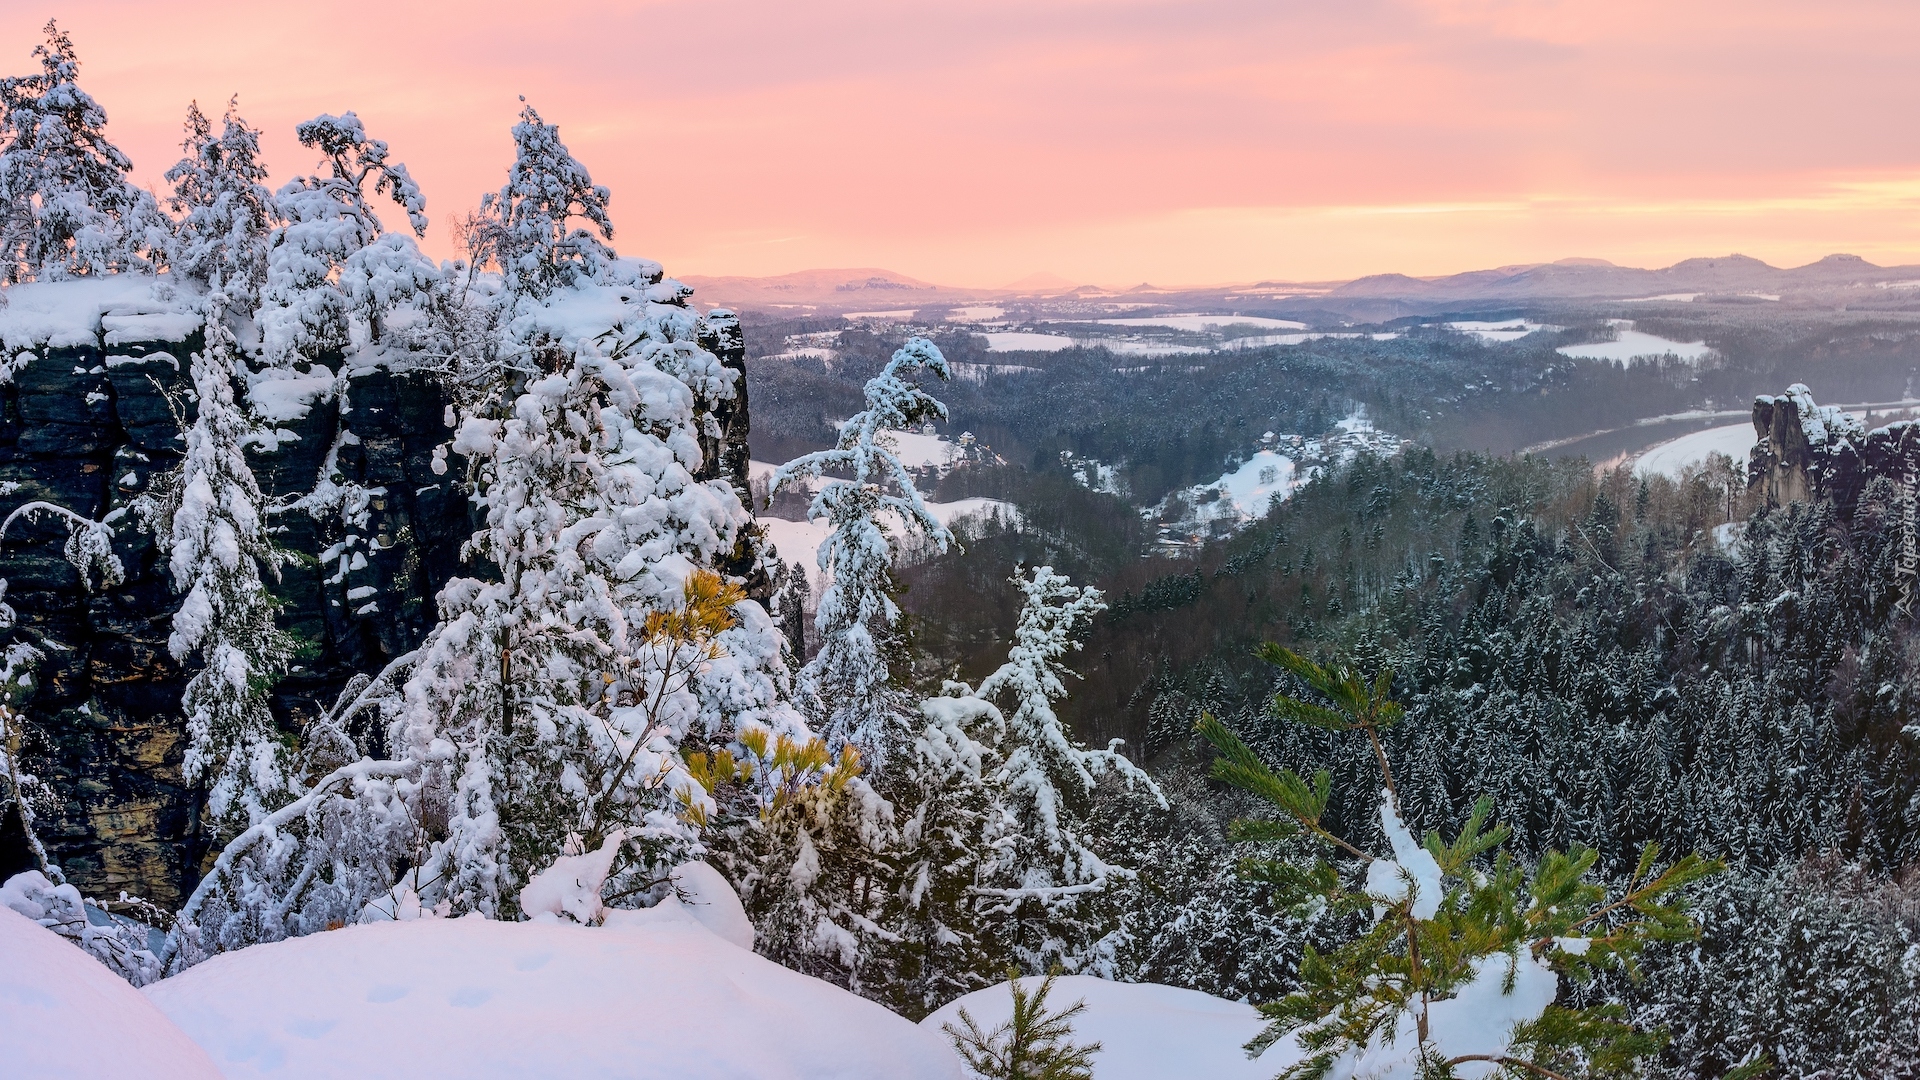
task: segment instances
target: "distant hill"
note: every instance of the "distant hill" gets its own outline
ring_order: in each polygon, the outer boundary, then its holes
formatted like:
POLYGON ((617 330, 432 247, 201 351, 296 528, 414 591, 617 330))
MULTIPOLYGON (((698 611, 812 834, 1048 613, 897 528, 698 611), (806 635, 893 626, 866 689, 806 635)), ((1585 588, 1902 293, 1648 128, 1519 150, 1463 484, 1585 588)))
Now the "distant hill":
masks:
POLYGON ((976 291, 944 288, 896 272, 875 268, 806 270, 772 277, 686 275, 680 279, 695 289, 695 298, 705 303, 755 307, 782 306, 826 306, 838 309, 856 309, 863 306, 901 307, 935 299, 948 300, 973 295, 976 291))
POLYGON ((1611 301, 1653 299, 1752 302, 1795 294, 1814 295, 1854 289, 1892 300, 1886 286, 1920 280, 1920 266, 1880 267, 1854 255, 1834 254, 1801 267, 1777 268, 1750 256, 1736 255, 1688 259, 1659 270, 1620 266, 1602 259, 1570 258, 1550 263, 1512 265, 1429 278, 1387 272, 1346 282, 1302 285, 1266 281, 1252 286, 1166 289, 1144 283, 1112 293, 1042 271, 995 289, 946 287, 880 268, 810 270, 772 277, 684 277, 703 306, 721 305, 758 309, 794 309, 823 315, 871 310, 894 311, 963 304, 970 301, 1023 302, 1045 305, 1119 295, 1135 301, 1150 297, 1173 310, 1229 308, 1239 311, 1255 298, 1317 316, 1383 319, 1452 309, 1456 305, 1493 305, 1548 301, 1611 301))
POLYGON ((1397 274, 1370 275, 1336 287, 1325 294, 1328 299, 1400 299, 1422 301, 1573 299, 1626 299, 1683 294, 1730 295, 1870 286, 1920 275, 1919 267, 1880 268, 1854 255, 1834 254, 1802 267, 1781 269, 1742 254, 1685 260, 1664 269, 1652 270, 1618 266, 1601 260, 1569 259, 1554 263, 1500 268, 1426 279, 1397 274))

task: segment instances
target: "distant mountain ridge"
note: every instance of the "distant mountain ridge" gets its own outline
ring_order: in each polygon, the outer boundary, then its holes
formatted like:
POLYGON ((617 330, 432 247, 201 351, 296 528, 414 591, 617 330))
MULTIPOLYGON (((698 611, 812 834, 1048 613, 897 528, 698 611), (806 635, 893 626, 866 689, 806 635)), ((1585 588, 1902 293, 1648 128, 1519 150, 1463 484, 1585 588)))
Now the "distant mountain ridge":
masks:
POLYGON ((1862 286, 1920 276, 1920 267, 1879 267, 1855 255, 1836 254, 1800 267, 1780 269, 1752 257, 1737 254, 1721 257, 1688 259, 1658 271, 1619 266, 1599 260, 1582 259, 1468 272, 1443 277, 1422 279, 1399 274, 1370 275, 1338 286, 1324 294, 1329 299, 1360 298, 1438 300, 1520 299, 1624 299, 1672 294, 1729 294, 1862 286))
POLYGON ((829 305, 837 307, 875 303, 886 305, 961 298, 978 294, 978 290, 950 289, 881 268, 855 268, 847 269, 815 269, 768 277, 685 275, 680 280, 695 289, 696 299, 738 305, 829 305))
POLYGON ((1037 273, 997 289, 946 287, 880 268, 816 269, 769 277, 687 275, 683 278, 703 304, 843 311, 916 308, 975 300, 1064 299, 1153 293, 1172 303, 1201 303, 1247 297, 1247 290, 1265 291, 1270 302, 1309 303, 1326 310, 1385 317, 1465 303, 1676 298, 1735 299, 1879 287, 1920 280, 1920 266, 1881 267, 1851 254, 1834 254, 1800 267, 1778 268, 1750 256, 1693 257, 1660 270, 1620 266, 1602 259, 1570 258, 1549 263, 1512 265, 1429 278, 1387 272, 1340 283, 1295 283, 1268 281, 1248 286, 1164 289, 1145 284, 1115 291, 1080 285, 1051 273, 1037 273))

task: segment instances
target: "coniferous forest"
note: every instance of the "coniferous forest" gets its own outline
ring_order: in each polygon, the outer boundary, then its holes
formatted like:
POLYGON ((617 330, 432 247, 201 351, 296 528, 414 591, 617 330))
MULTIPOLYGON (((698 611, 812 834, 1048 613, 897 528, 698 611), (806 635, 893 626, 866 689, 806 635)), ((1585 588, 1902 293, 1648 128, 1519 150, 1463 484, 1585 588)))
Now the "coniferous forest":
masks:
MULTIPOLYGON (((596 1028, 646 1027, 605 1075, 1126 1077, 1101 994, 1230 1017, 1221 1060, 1288 1080, 1374 1077, 1904 1077, 1920 1071, 1920 648, 1912 613, 1913 488, 1884 470, 1784 499, 1724 457, 1666 476, 1549 455, 1435 451, 1435 438, 1340 456, 1247 524, 1160 552, 1141 508, 1236 463, 1250 424, 1319 431, 1366 408, 1419 437, 1440 429, 1420 394, 1487 364, 1537 396, 1621 384, 1667 394, 1672 374, 1592 364, 1512 378, 1550 353, 1352 340, 1251 350, 1207 379, 1112 378, 1111 356, 1076 350, 1012 394, 955 374, 981 357, 969 336, 848 329, 838 373, 769 360, 763 330, 613 245, 616 200, 531 103, 501 140, 507 180, 460 220, 457 258, 427 256, 428 198, 369 116, 321 114, 295 132, 316 169, 270 190, 258 132, 231 102, 218 120, 192 105, 165 192, 135 187, 67 35, 50 22, 29 74, 0 79, 1 500, 0 925, 21 957, 58 936, 60 953, 17 976, 48 1001, 105 971, 175 1036, 237 1069, 429 1060, 463 1038, 448 1017, 563 969, 596 1028), (420 1048, 342 1041, 338 1060, 265 1054, 275 993, 416 1010, 420 1048), (1010 451, 935 470, 906 460, 899 438, 965 420, 1010 451), (768 539, 775 505, 819 528, 818 577, 768 539), (459 972, 447 985, 351 981, 383 962, 459 972), (667 1072, 646 1072, 683 1029, 716 1035, 667 1072), (1127 461, 1107 488, 1071 474, 1074 457, 1127 461), (934 507, 996 499, 999 515, 943 520, 934 507), (628 948, 618 973, 571 966, 628 948)), ((532 1040, 566 1027, 532 1009, 475 1021, 532 1040)), ((603 1075, 547 1049, 497 1075, 603 1075)), ((338 1019, 287 1032, 325 1047, 338 1019)))

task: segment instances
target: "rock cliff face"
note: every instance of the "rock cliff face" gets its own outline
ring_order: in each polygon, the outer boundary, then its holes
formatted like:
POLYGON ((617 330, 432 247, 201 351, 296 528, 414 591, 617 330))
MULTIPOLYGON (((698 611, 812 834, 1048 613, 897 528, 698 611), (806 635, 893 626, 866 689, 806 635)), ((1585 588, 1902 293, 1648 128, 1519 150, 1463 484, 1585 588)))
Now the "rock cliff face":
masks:
MULTIPOLYGON (((40 499, 99 521, 115 514, 115 550, 125 569, 124 583, 90 592, 63 555, 67 527, 50 517, 16 520, 0 545, 0 573, 19 621, 15 634, 45 653, 23 714, 22 755, 45 784, 34 824, 49 857, 88 895, 134 894, 173 908, 196 881, 209 845, 198 818, 199 796, 182 782, 185 735, 178 701, 190 672, 169 655, 167 641, 177 603, 166 561, 129 505, 178 462, 193 411, 186 362, 201 343, 196 320, 174 316, 117 320, 112 305, 88 313, 88 330, 5 336, 13 377, 0 388, 0 512, 40 499)), ((256 410, 271 417, 273 435, 250 453, 262 489, 280 504, 277 541, 292 556, 273 591, 282 605, 280 623, 305 646, 292 672, 274 691, 272 706, 289 738, 329 706, 354 673, 373 673, 420 642, 437 617, 434 598, 450 576, 477 571, 460 563, 460 546, 475 528, 459 460, 445 461, 450 395, 430 374, 347 362, 344 392, 329 393, 325 377, 303 386, 249 388, 256 410)), ((718 311, 707 318, 700 342, 740 375, 740 397, 714 416, 719 434, 708 440, 701 479, 729 478, 746 500, 748 416, 742 339, 736 319, 718 311)), ((29 860, 16 814, 0 812, 0 877, 29 860)), ((744 540, 734 568, 764 590, 753 543, 744 540)))
POLYGON ((1920 422, 1898 422, 1868 432, 1859 418, 1831 406, 1818 406, 1805 384, 1795 384, 1780 396, 1763 395, 1756 399, 1752 415, 1758 441, 1751 454, 1748 468, 1749 488, 1763 494, 1770 505, 1829 498, 1844 512, 1849 514, 1870 481, 1882 476, 1911 489, 1911 476, 1920 471, 1920 422))

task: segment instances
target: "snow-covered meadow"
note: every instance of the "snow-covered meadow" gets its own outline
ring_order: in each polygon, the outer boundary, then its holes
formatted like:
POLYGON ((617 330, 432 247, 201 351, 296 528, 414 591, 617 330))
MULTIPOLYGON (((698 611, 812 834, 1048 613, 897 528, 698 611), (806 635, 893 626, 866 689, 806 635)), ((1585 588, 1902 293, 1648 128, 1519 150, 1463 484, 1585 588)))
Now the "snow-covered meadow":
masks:
POLYGON ((1632 328, 1632 322, 1625 320, 1613 320, 1616 337, 1611 341, 1561 346, 1556 350, 1561 354, 1572 358, 1610 361, 1626 367, 1637 361, 1670 357, 1689 363, 1696 363, 1713 351, 1705 342, 1676 342, 1632 328))

